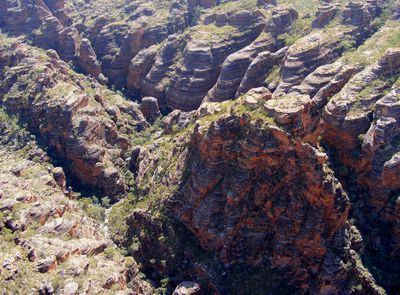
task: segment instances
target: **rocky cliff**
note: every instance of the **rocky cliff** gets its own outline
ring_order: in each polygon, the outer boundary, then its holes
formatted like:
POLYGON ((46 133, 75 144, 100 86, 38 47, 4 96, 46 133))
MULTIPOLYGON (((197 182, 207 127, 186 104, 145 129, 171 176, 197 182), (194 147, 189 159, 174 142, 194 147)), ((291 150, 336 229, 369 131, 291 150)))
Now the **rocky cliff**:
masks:
POLYGON ((123 160, 129 148, 129 135, 144 128, 148 125, 137 104, 126 101, 102 87, 94 80, 87 79, 71 71, 67 64, 60 59, 54 50, 50 50, 45 53, 14 40, 1 45, 0 61, 2 65, 1 80, 1 102, 8 112, 19 115, 29 128, 35 134, 64 162, 68 172, 85 185, 91 186, 106 195, 112 197, 122 194, 127 190, 122 177, 116 166, 124 165, 123 160))
POLYGON ((62 168, 53 166, 47 153, 36 144, 34 135, 17 126, 17 117, 10 117, 1 109, 0 133, 1 137, 0 160, 1 165, 0 172, 1 177, 0 194, 0 230, 1 258, 0 279, 2 283, 2 292, 8 294, 24 292, 31 289, 40 294, 53 294, 104 293, 117 292, 141 294, 154 294, 151 285, 140 278, 138 266, 132 258, 124 257, 109 238, 106 229, 102 224, 106 213, 102 208, 78 198, 78 194, 69 190, 66 186, 66 177, 62 168))

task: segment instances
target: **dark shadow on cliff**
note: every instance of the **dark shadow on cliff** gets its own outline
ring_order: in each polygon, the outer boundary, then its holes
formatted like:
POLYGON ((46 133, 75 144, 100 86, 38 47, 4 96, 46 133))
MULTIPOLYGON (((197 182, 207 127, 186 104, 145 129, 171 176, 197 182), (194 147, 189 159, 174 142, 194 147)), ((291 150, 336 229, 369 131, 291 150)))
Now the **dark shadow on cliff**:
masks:
MULTIPOLYGON (((322 143, 329 158, 330 166, 334 171, 336 176, 348 194, 351 204, 349 215, 349 219, 354 220, 357 227, 360 231, 364 242, 364 251, 360 254, 363 263, 373 276, 378 285, 382 286, 389 295, 397 295, 400 288, 400 255, 395 253, 399 250, 395 249, 391 246, 391 231, 392 225, 382 220, 379 215, 385 213, 381 211, 377 212, 367 204, 367 200, 371 197, 366 187, 360 186, 357 182, 357 173, 353 170, 340 162, 336 150, 324 143, 322 143)), ((395 202, 400 193, 400 191, 392 194, 389 202, 395 202)), ((360 155, 359 148, 355 150, 353 157, 357 159, 360 155)))

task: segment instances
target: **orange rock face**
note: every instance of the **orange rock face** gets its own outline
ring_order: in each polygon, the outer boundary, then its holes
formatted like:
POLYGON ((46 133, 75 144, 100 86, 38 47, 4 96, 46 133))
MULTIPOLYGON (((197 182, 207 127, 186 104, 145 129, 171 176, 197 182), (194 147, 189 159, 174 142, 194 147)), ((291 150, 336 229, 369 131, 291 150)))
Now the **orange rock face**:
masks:
MULTIPOLYGON (((276 128, 263 126, 260 122, 250 123, 247 117, 226 116, 211 124, 207 131, 194 133, 191 144, 191 175, 180 193, 176 196, 179 204, 173 209, 183 222, 197 237, 204 248, 216 252, 221 260, 228 264, 240 261, 245 261, 250 264, 258 264, 264 259, 270 260, 272 264, 282 269, 287 267, 291 270, 294 280, 302 281, 307 280, 308 273, 317 272, 323 263, 327 263, 327 254, 333 255, 328 248, 339 241, 339 233, 345 229, 349 206, 348 198, 326 164, 327 158, 325 154, 298 140, 291 141, 286 133, 276 128)), ((338 283, 333 276, 331 284, 338 283)), ((319 277, 321 288, 324 279, 319 277)), ((335 259, 342 259, 338 255, 335 259)))

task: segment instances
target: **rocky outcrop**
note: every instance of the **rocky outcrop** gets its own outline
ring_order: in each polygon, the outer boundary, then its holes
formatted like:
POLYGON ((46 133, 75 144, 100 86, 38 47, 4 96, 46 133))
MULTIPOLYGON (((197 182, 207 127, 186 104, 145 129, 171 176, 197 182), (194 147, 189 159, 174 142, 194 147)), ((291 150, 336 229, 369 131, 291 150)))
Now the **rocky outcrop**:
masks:
POLYGON ((51 16, 51 12, 44 3, 44 2, 40 0, 36 1, 28 0, 21 3, 18 1, 2 1, 1 21, 1 25, 7 29, 18 34, 25 33, 31 33, 31 30, 40 27, 41 21, 47 17, 51 16))
MULTIPOLYGON (((99 59, 102 63, 103 72, 110 80, 114 84, 120 88, 124 87, 128 84, 126 78, 128 75, 130 62, 140 51, 153 45, 158 44, 167 39, 176 32, 182 31, 186 26, 181 14, 174 14, 166 25, 161 23, 153 24, 149 23, 149 20, 157 16, 148 15, 144 12, 140 12, 142 16, 134 20, 133 25, 130 23, 111 23, 103 26, 96 37, 94 44, 94 48, 99 59)), ((145 95, 155 96, 154 94, 148 93, 145 85, 145 95)), ((132 88, 132 76, 129 87, 132 88)), ((150 83, 158 83, 155 81, 150 81, 150 83)), ((167 43, 171 42, 170 39, 167 43)))
POLYGON ((129 294, 260 294, 394 294, 399 288, 400 274, 399 137, 399 74, 398 1, 367 0, 360 2, 284 3, 300 9, 276 7, 276 1, 236 1, 192 0, 188 1, 0 0, 0 26, 3 33, 21 36, 18 40, 0 35, 0 242, 2 250, 0 261, 0 282, 4 292, 15 293, 21 289, 44 294, 112 293, 129 294), (153 290, 138 271, 143 272, 159 290, 153 290), (140 104, 124 99, 119 93, 127 93, 140 104), (75 189, 94 197, 82 199, 75 189), (115 93, 101 83, 122 91, 115 93), (47 50, 37 50, 28 43, 47 50))
POLYGON ((298 18, 298 14, 296 10, 292 8, 288 9, 284 8, 277 8, 273 10, 272 11, 272 16, 271 20, 267 21, 265 30, 269 33, 276 37, 277 36, 282 33, 286 32, 290 27, 294 21, 298 18))
POLYGON ((191 174, 184 186, 175 197, 173 209, 182 222, 195 234, 204 249, 215 251, 224 263, 231 263, 241 260, 254 265, 266 258, 278 268, 285 269, 291 273, 292 283, 302 285, 303 291, 320 292, 325 288, 336 291, 346 285, 346 272, 351 270, 342 267, 349 255, 332 252, 335 246, 346 242, 346 222, 349 206, 347 196, 326 164, 326 155, 297 140, 291 143, 286 133, 275 127, 265 125, 260 121, 251 123, 246 116, 241 117, 227 115, 212 123, 208 129, 194 132, 191 143, 191 174), (308 285, 309 277, 306 273, 318 270, 321 275, 317 278, 318 284, 308 285), (325 272, 330 273, 329 280, 321 274, 325 272), (308 185, 294 188, 299 183, 308 185), (312 221, 308 217, 311 209, 312 221), (290 181, 293 176, 297 181, 290 181), (290 193, 296 191, 296 196, 290 193))
POLYGON ((121 87, 121 86, 125 85, 130 61, 140 50, 140 41, 144 33, 144 28, 132 29, 126 24, 111 23, 102 27, 93 44, 94 49, 100 62, 101 62, 104 75, 113 83, 121 87))
MULTIPOLYGON (((253 42, 261 32, 263 25, 257 15, 247 11, 242 14, 238 13, 226 18, 226 22, 220 26, 230 25, 236 26, 243 32, 234 32, 230 39, 226 39, 223 35, 211 44, 204 37, 199 40, 192 38, 187 44, 183 53, 183 59, 178 64, 171 78, 166 94, 168 106, 172 109, 180 109, 186 111, 197 109, 204 98, 217 81, 219 73, 224 69, 223 62, 230 55, 239 50, 245 50, 243 48, 253 42)), ((273 41, 266 37, 263 38, 250 49, 247 50, 247 54, 256 54, 264 49, 273 47, 273 41)), ((241 56, 246 55, 244 52, 241 56)), ((236 92, 237 89, 232 91, 236 92)))
POLYGON ((345 163, 353 167, 357 164, 350 152, 356 148, 358 144, 358 135, 366 133, 369 128, 374 105, 383 95, 383 90, 389 86, 385 82, 378 79, 388 73, 392 74, 398 61, 397 56, 399 50, 393 51, 389 50, 383 58, 376 64, 367 68, 352 78, 345 86, 337 96, 330 100, 325 109, 323 118, 324 128, 327 140, 336 146, 333 142, 331 137, 334 133, 335 138, 341 138, 342 144, 336 148, 342 152, 340 156, 345 163))
MULTIPOLYGON (((138 265, 133 259, 126 259, 116 251, 112 242, 104 235, 96 215, 88 216, 85 208, 74 192, 65 193, 63 184, 59 182, 62 171, 58 168, 53 168, 44 152, 41 158, 34 156, 39 149, 29 133, 12 125, 12 118, 2 121, 1 138, 10 138, 13 132, 17 133, 16 141, 3 142, 0 150, 1 204, 12 201, 15 206, 1 209, 1 219, 0 223, 2 252, 0 259, 0 277, 2 292, 14 293, 24 287, 40 294, 71 294, 70 290, 74 290, 73 294, 91 292, 102 293, 114 290, 139 294, 153 294, 154 290, 148 282, 140 279, 138 265)), ((100 212, 102 208, 86 203, 95 212, 100 212)))
POLYGON ((74 28, 66 28, 60 32, 59 39, 59 48, 54 48, 52 49, 56 49, 62 59, 67 61, 71 61, 76 64, 76 59, 78 54, 80 41, 80 37, 78 31, 74 28))
POLYGON ((34 37, 34 44, 37 46, 42 47, 46 49, 59 49, 59 36, 63 28, 63 27, 57 18, 51 15, 43 19, 41 25, 38 29, 38 33, 34 37))
POLYGON ((259 87, 263 85, 268 75, 270 74, 274 67, 280 64, 287 50, 287 47, 285 47, 273 53, 269 51, 265 51, 258 54, 251 63, 247 69, 245 74, 236 93, 236 97, 249 91, 250 89, 259 87))
POLYGON ((130 145, 126 135, 120 132, 119 128, 125 127, 126 132, 135 132, 135 128, 143 129, 147 125, 137 106, 133 103, 124 102, 121 97, 109 92, 96 83, 81 78, 71 72, 67 64, 60 60, 54 51, 48 51, 46 55, 28 46, 16 42, 11 45, 1 47, 1 62, 8 66, 1 74, 1 102, 10 112, 22 114, 26 119, 29 127, 49 145, 63 161, 69 162, 68 171, 82 182, 94 188, 111 197, 124 194, 126 190, 123 178, 110 161, 117 163, 121 160, 130 145), (107 96, 112 96, 114 100, 121 101, 117 107, 107 101, 107 96), (130 122, 125 123, 124 117, 129 118, 130 122))
POLYGON ((160 110, 159 108, 157 99, 153 97, 143 97, 145 98, 142 98, 140 109, 141 107, 141 111, 146 119, 150 122, 154 122, 159 115, 160 117, 160 110))
POLYGON ((363 158, 367 159, 362 165, 360 177, 360 181, 368 187, 370 194, 374 197, 367 202, 379 210, 386 206, 392 193, 400 188, 394 177, 398 172, 399 166, 397 139, 399 133, 398 128, 399 121, 398 114, 398 88, 394 87, 389 94, 378 100, 375 106, 375 119, 371 126, 367 132, 363 141, 362 150, 363 158))
POLYGON ((267 35, 265 37, 261 37, 248 46, 228 56, 222 65, 221 72, 217 81, 213 88, 210 90, 205 98, 205 101, 215 102, 219 102, 235 98, 241 83, 250 65, 257 56, 260 53, 264 51, 275 51, 275 41, 271 36, 267 35))
POLYGON ((38 0, 40 1, 25 0, 27 1, 2 1, 2 6, 4 5, 2 26, 8 31, 15 34, 25 34, 33 40, 34 45, 47 49, 52 49, 56 50, 62 58, 68 61, 75 61, 76 56, 79 46, 80 37, 76 29, 72 27, 68 27, 72 24, 72 16, 75 12, 73 4, 68 1, 58 1, 54 2, 38 0))
POLYGON ((331 21, 336 15, 338 11, 338 7, 330 3, 322 2, 318 7, 316 12, 315 19, 313 22, 313 27, 319 28, 323 27, 331 21))
MULTIPOLYGON (((396 205, 395 193, 399 188, 393 177, 398 168, 398 146, 397 141, 398 133, 397 104, 396 100, 398 88, 395 83, 392 87, 393 77, 398 77, 397 69, 399 58, 399 50, 390 49, 384 54, 379 61, 363 70, 348 82, 340 93, 332 98, 327 105, 323 117, 323 137, 335 152, 335 156, 342 166, 342 173, 354 173, 354 179, 349 180, 352 193, 351 197, 357 205, 354 209, 354 215, 357 219, 357 224, 363 234, 369 236, 369 240, 366 244, 367 251, 373 253, 377 250, 380 254, 372 259, 372 263, 379 266, 379 272, 387 272, 388 266, 399 259, 397 250, 399 246, 398 229, 397 223, 398 217, 398 209, 396 205), (376 231, 383 226, 387 229, 383 232, 376 231)), ((380 283, 387 288, 393 284, 383 279, 380 283)), ((393 281, 398 277, 397 267, 393 273, 393 281)))
POLYGON ((349 2, 345 7, 342 12, 342 22, 343 24, 352 25, 362 28, 367 28, 370 26, 371 16, 370 11, 367 4, 360 2, 349 2))
POLYGON ((331 97, 339 92, 360 68, 353 66, 347 66, 340 62, 336 62, 331 64, 323 65, 307 76, 300 85, 292 88, 289 94, 282 97, 275 97, 265 103, 264 110, 278 123, 283 125, 293 135, 303 137, 307 142, 316 144, 320 131, 319 127, 321 111, 331 97))
POLYGON ((343 38, 353 38, 349 36, 354 32, 350 29, 343 30, 335 30, 328 33, 316 32, 306 36, 298 41, 290 47, 286 55, 284 63, 282 67, 282 71, 280 83, 274 93, 281 96, 285 93, 289 93, 291 88, 300 84, 307 75, 323 64, 330 63, 339 57, 344 48, 342 42, 343 38))
POLYGON ((46 5, 52 12, 61 22, 64 26, 71 26, 73 22, 76 17, 77 11, 73 2, 68 0, 58 0, 54 1, 44 0, 44 2, 46 5))
POLYGON ((143 81, 153 65, 157 52, 155 45, 146 49, 141 50, 130 62, 128 75, 127 82, 127 87, 129 92, 134 96, 139 96, 142 87, 143 81))
POLYGON ((175 70, 174 74, 171 79, 171 82, 168 88, 167 104, 173 109, 192 110, 197 108, 207 92, 214 84, 217 78, 217 71, 213 55, 213 50, 211 46, 205 42, 201 41, 193 40, 186 45, 182 62, 178 66, 175 70))
POLYGON ((148 73, 142 83, 141 94, 145 96, 151 96, 157 98, 161 109, 165 109, 167 105, 165 97, 165 92, 169 82, 169 75, 171 74, 173 66, 175 61, 175 57, 178 51, 179 42, 177 36, 170 36, 166 43, 158 54, 153 65, 148 73))
POLYGON ((187 127, 191 122, 193 118, 193 112, 185 112, 178 110, 174 110, 167 116, 166 116, 162 122, 163 131, 165 134, 169 134, 173 133, 173 129, 176 125, 179 129, 183 129, 187 127))
POLYGON ((240 30, 244 30, 252 26, 256 23, 265 18, 263 14, 256 10, 254 11, 245 10, 241 10, 236 12, 234 11, 222 12, 206 15, 203 22, 207 25, 214 23, 217 27, 230 26, 236 27, 240 30))
POLYGON ((106 79, 102 73, 102 70, 100 65, 98 61, 97 60, 96 54, 93 49, 89 40, 87 39, 82 39, 80 45, 78 61, 78 66, 82 68, 87 74, 89 74, 97 79, 100 83, 105 84, 107 80, 106 79))

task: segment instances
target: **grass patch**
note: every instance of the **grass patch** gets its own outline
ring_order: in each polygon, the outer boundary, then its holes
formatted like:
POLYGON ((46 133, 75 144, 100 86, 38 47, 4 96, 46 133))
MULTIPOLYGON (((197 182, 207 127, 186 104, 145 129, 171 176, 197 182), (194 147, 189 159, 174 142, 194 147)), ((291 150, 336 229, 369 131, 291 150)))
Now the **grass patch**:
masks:
POLYGON ((290 29, 287 33, 282 34, 282 35, 278 37, 283 40, 286 46, 290 46, 294 44, 297 41, 304 36, 308 34, 312 31, 312 23, 313 19, 310 17, 307 18, 300 18, 295 21, 292 25, 290 29))
POLYGON ((377 62, 389 48, 395 48, 400 46, 400 23, 393 21, 388 21, 384 27, 376 33, 363 44, 353 51, 347 52, 343 55, 343 59, 345 63, 350 64, 359 64, 365 67, 373 64, 377 62))
POLYGON ((194 39, 202 40, 207 41, 210 45, 216 42, 223 40, 229 40, 233 34, 237 33, 238 29, 232 26, 228 25, 220 27, 217 27, 213 22, 212 24, 204 25, 199 25, 193 28, 190 33, 191 37, 194 39))
POLYGON ((237 1, 227 2, 217 6, 212 9, 213 12, 233 12, 241 10, 253 10, 257 8, 257 0, 240 0, 242 1, 237 1))

